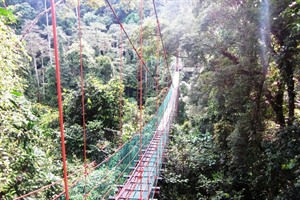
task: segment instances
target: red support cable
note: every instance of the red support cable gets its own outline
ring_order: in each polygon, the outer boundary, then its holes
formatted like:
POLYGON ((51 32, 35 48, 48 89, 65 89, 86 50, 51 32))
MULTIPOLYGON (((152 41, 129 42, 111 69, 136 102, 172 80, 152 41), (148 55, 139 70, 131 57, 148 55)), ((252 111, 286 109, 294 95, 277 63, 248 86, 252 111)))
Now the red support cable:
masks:
POLYGON ((173 83, 171 74, 169 66, 167 60, 166 48, 165 47, 162 35, 161 30, 160 24, 158 16, 156 7, 155 0, 152 0, 155 14, 156 19, 157 23, 157 25, 160 37, 163 50, 163 52, 165 64, 167 68, 169 76, 171 83, 171 84, 173 83))
POLYGON ((139 81, 140 83, 139 76, 139 64, 137 64, 136 67, 136 75, 135 73, 137 82, 136 89, 136 99, 137 105, 136 116, 136 120, 137 118, 136 122, 138 125, 139 119, 137 116, 138 116, 139 108, 138 104, 139 102, 139 81))
POLYGON ((120 129, 120 145, 122 145, 122 138, 123 132, 122 130, 123 126, 122 117, 123 107, 122 100, 123 102, 122 91, 123 93, 122 89, 122 85, 123 79, 122 75, 123 59, 123 44, 122 31, 122 27, 120 24, 120 64, 119 68, 120 78, 120 95, 119 99, 120 103, 119 117, 120 123, 119 121, 120 129))
POLYGON ((145 101, 147 99, 148 87, 148 74, 149 73, 145 72, 145 90, 144 88, 145 101))
POLYGON ((30 192, 24 195, 20 196, 16 198, 14 198, 14 200, 18 200, 25 199, 25 197, 28 197, 34 194, 38 194, 38 193, 43 191, 57 184, 63 180, 61 179, 59 180, 58 180, 48 185, 42 187, 37 190, 30 192))
POLYGON ((159 38, 159 30, 157 27, 157 40, 156 47, 157 45, 156 58, 157 59, 156 66, 156 111, 158 111, 159 105, 159 69, 160 65, 159 52, 159 46, 160 48, 159 41, 160 41, 159 38))
POLYGON ((82 37, 81 23, 80 16, 80 0, 78 0, 77 4, 78 26, 79 41, 80 55, 80 76, 81 90, 81 94, 82 116, 83 135, 83 139, 84 147, 83 151, 84 157, 84 175, 85 179, 84 190, 85 191, 86 182, 87 168, 86 164, 87 160, 86 147, 87 147, 86 140, 86 128, 85 109, 85 99, 84 80, 83 61, 83 56, 82 37))
MULTIPOLYGON (((116 151, 104 160, 98 164, 94 164, 94 162, 90 163, 89 165, 93 164, 94 165, 92 170, 96 170, 96 168, 97 168, 105 163, 107 163, 113 156, 117 154, 120 150, 121 149, 127 144, 125 143, 119 147, 118 148, 116 151)), ((62 192, 57 196, 53 200, 57 199, 65 193, 65 191, 62 192)), ((133 149, 132 149, 123 157, 127 157, 128 155, 133 149)), ((131 138, 128 142, 132 141, 134 137, 138 135, 136 135, 133 137, 131 138)), ((77 182, 83 179, 83 177, 82 177, 75 182, 77 182)), ((74 182, 71 186, 72 187, 74 186, 74 182)))
POLYGON ((142 85, 143 79, 143 40, 143 0, 140 0, 140 59, 141 57, 140 62, 140 160, 141 164, 140 173, 139 179, 140 177, 140 200, 142 200, 142 181, 143 177, 142 176, 143 172, 142 151, 142 140, 143 118, 142 112, 143 110, 142 106, 143 100, 143 83, 142 85))
POLYGON ((84 88, 84 79, 83 64, 83 60, 82 56, 83 52, 82 43, 82 32, 81 28, 80 11, 80 0, 78 0, 77 3, 77 12, 78 20, 77 18, 78 23, 78 27, 79 45, 79 52, 80 70, 80 76, 81 94, 82 119, 83 137, 83 151, 84 169, 84 186, 83 190, 85 194, 86 181, 87 171, 86 161, 87 159, 86 152, 86 124, 85 113, 84 88))
POLYGON ((69 200, 68 183, 67 173, 66 154, 65 146, 64 133, 64 128, 63 113, 62 100, 61 89, 60 74, 59 55, 57 38, 56 21, 56 17, 54 0, 51 0, 51 4, 52 22, 53 31, 54 47, 55 56, 56 74, 57 83, 58 103, 59 112, 60 126, 60 130, 62 154, 63 166, 64 186, 66 194, 66 200, 69 200))
POLYGON ((177 53, 176 60, 176 72, 180 71, 179 70, 179 52, 177 48, 177 52, 176 55, 177 53))

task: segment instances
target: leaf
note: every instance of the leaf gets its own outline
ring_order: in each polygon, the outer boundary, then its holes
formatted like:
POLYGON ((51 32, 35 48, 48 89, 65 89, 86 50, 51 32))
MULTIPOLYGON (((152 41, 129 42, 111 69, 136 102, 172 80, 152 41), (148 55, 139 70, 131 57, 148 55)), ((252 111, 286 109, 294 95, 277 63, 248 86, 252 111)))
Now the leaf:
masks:
POLYGON ((296 165, 296 160, 295 159, 291 159, 289 163, 283 164, 281 165, 281 169, 288 170, 293 169, 296 165))
POLYGON ((18 97, 23 96, 23 94, 21 92, 13 91, 9 93, 11 93, 11 94, 18 97))
POLYGON ((10 99, 9 100, 13 105, 15 108, 19 108, 19 106, 14 100, 10 99))

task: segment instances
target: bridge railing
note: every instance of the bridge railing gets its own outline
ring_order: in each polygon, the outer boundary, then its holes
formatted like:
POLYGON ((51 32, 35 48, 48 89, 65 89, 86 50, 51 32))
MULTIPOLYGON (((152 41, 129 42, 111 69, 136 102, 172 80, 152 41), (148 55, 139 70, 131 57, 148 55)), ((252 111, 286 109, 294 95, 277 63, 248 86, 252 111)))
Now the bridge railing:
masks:
MULTIPOLYGON (((70 199, 74 200, 91 199, 99 199, 103 198, 107 199, 110 195, 114 195, 117 186, 124 183, 126 179, 125 176, 129 174, 131 170, 131 168, 135 166, 136 162, 139 158, 140 147, 140 135, 138 132, 133 138, 123 145, 113 154, 95 167, 95 170, 93 171, 84 178, 74 184, 69 190, 70 199)), ((149 144, 154 135, 157 125, 161 120, 170 100, 173 90, 171 86, 168 92, 158 110, 148 123, 143 127, 142 134, 142 149, 145 149, 149 144)), ((59 196, 55 199, 65 199, 64 195, 59 196)))

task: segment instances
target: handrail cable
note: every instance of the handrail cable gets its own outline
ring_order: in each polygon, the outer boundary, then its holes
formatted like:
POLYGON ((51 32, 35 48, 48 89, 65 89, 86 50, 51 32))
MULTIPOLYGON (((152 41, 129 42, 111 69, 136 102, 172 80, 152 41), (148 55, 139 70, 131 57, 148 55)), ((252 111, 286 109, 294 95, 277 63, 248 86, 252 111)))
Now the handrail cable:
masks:
POLYGON ((122 87, 123 79, 122 75, 123 71, 122 72, 123 64, 123 41, 122 28, 120 24, 120 37, 119 41, 120 49, 120 59, 119 72, 120 86, 119 103, 120 101, 119 110, 119 119, 120 137, 120 145, 122 145, 123 141, 122 143, 123 129, 122 131, 123 125, 122 117, 123 115, 123 104, 122 87))

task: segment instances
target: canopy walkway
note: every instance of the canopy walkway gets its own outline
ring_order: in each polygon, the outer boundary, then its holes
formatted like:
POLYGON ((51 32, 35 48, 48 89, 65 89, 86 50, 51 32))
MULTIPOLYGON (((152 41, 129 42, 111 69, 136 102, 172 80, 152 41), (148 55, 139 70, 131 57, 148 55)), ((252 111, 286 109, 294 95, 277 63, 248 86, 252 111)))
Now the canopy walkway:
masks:
POLYGON ((169 92, 170 98, 164 99, 167 101, 163 115, 159 122, 159 124, 156 129, 153 137, 149 144, 146 148, 142 156, 134 168, 124 185, 120 187, 118 194, 113 199, 153 199, 155 192, 158 188, 156 187, 159 177, 162 165, 164 151, 167 143, 170 130, 174 116, 177 111, 178 95, 178 85, 179 73, 175 72, 174 80, 173 85, 169 92))
POLYGON ((86 181, 83 177, 79 182, 75 182, 69 189, 70 195, 70 199, 144 199, 153 199, 156 191, 158 190, 157 185, 162 166, 164 152, 166 147, 171 126, 175 115, 176 115, 178 102, 178 86, 179 72, 174 72, 173 84, 170 88, 168 93, 156 114, 143 129, 141 134, 137 134, 129 141, 123 145, 111 156, 95 167, 93 171, 87 175, 86 181), (140 135, 142 135, 142 149, 140 149, 140 135))
MULTIPOLYGON (((76 200, 87 199, 91 200, 98 199, 121 200, 126 199, 135 200, 153 199, 159 189, 157 185, 162 169, 164 155, 168 140, 171 127, 177 112, 179 89, 179 72, 175 71, 173 77, 173 84, 171 85, 167 94, 155 115, 142 130, 142 134, 138 133, 134 135, 131 139, 116 150, 115 153, 96 166, 92 166, 92 164, 87 165, 87 169, 86 174, 72 183, 69 183, 68 189, 69 199, 76 200), (142 140, 142 145, 139 144, 142 140)), ((55 185, 60 183, 61 180, 15 199, 25 199, 30 196, 34 196, 38 197, 39 192, 45 191, 55 185)), ((65 190, 52 199, 67 199, 65 190)))
MULTIPOLYGON (((157 24, 157 50, 156 57, 157 61, 156 72, 156 78, 154 78, 154 73, 150 72, 143 58, 142 48, 143 44, 142 39, 142 21, 141 19, 140 44, 140 52, 138 52, 108 0, 106 1, 116 18, 120 26, 121 31, 120 36, 120 44, 122 44, 122 31, 124 33, 140 61, 139 93, 140 95, 140 131, 136 134, 127 142, 118 148, 113 154, 97 165, 87 164, 86 151, 86 141, 85 112, 83 62, 81 38, 80 17, 80 1, 78 1, 78 29, 80 44, 80 73, 82 92, 82 105, 84 148, 84 172, 82 176, 71 183, 69 179, 72 175, 68 175, 67 171, 66 154, 65 150, 63 113, 62 104, 62 98, 60 84, 60 75, 59 56, 56 27, 55 8, 54 0, 51 0, 52 21, 55 59, 59 112, 61 136, 61 143, 63 167, 63 174, 64 178, 41 188, 37 190, 14 199, 16 200, 27 199, 34 196, 39 199, 38 193, 49 189, 56 185, 62 185, 61 182, 64 181, 64 190, 59 194, 52 196, 54 200, 56 199, 77 200, 88 199, 92 200, 97 199, 109 199, 113 200, 122 199, 137 199, 141 200, 146 199, 153 199, 156 193, 159 189, 157 186, 162 166, 165 150, 173 120, 177 112, 179 89, 179 66, 178 58, 172 74, 167 61, 167 56, 163 41, 156 9, 155 2, 153 2, 157 24), (145 68, 145 76, 150 75, 156 84, 156 93, 158 96, 159 62, 160 41, 163 52, 165 68, 168 73, 168 81, 172 83, 161 105, 158 108, 158 99, 156 103, 157 109, 155 115, 148 121, 146 125, 143 125, 142 109, 143 91, 143 68, 145 68)), ((122 55, 123 57, 122 45, 120 45, 120 82, 122 82, 122 55)), ((120 106, 120 120, 122 117, 122 106, 120 106)), ((120 91, 120 105, 122 105, 122 95, 120 91)), ((120 131, 122 135, 122 125, 120 131)), ((143 16, 141 11, 141 18, 143 16)))

